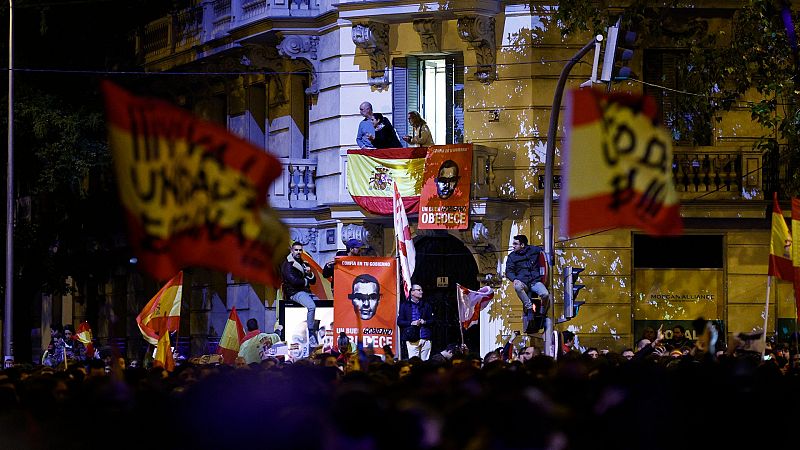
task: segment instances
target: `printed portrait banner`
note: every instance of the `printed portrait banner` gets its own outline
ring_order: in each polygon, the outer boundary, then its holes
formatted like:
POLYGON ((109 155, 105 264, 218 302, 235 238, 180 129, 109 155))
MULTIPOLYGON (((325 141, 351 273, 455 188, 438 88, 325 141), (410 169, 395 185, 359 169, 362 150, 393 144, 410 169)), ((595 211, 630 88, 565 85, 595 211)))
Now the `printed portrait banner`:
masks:
POLYGON ((412 147, 395 149, 348 149, 347 177, 347 188, 354 201, 362 208, 371 213, 382 215, 393 215, 393 194, 392 181, 396 182, 408 213, 416 213, 419 208, 419 202, 422 185, 422 176, 426 153, 426 147, 412 147))
POLYGON ((571 90, 567 104, 567 140, 562 156, 563 166, 561 211, 563 234, 573 236, 582 232, 619 227, 636 227, 652 235, 681 234, 683 226, 679 212, 680 206, 674 187, 672 172, 672 139, 667 130, 657 124, 657 108, 653 98, 626 94, 608 95, 593 89, 571 90))
POLYGON ((231 134, 224 128, 195 117, 188 112, 161 100, 137 97, 109 82, 103 82, 110 140, 121 200, 127 217, 132 245, 143 269, 157 279, 168 279, 185 266, 199 266, 232 273, 247 280, 272 285, 280 283, 276 269, 285 255, 289 242, 288 230, 267 204, 267 190, 283 169, 280 162, 264 150, 231 134))
POLYGON ((424 183, 422 189, 418 229, 466 229, 468 225, 471 178, 471 169, 473 149, 472 144, 453 144, 455 145, 429 146, 425 164, 424 183))
POLYGON ((344 331, 352 343, 359 343, 366 347, 372 344, 376 354, 383 354, 382 346, 389 345, 397 355, 396 321, 397 317, 397 276, 396 259, 389 257, 339 257, 335 259, 334 278, 334 340, 344 331))

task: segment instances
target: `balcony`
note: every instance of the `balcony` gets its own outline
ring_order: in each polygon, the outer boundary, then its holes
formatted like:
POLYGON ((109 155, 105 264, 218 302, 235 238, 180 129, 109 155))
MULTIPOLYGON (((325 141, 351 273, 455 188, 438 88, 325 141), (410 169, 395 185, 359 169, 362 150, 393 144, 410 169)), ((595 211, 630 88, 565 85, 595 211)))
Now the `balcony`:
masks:
MULTIPOLYGON (((282 209, 309 209, 318 207, 316 179, 317 169, 317 159, 303 159, 279 158, 283 168, 281 175, 273 183, 269 192, 271 206, 282 209)), ((494 184, 495 179, 493 164, 497 153, 496 149, 479 145, 474 145, 473 152, 473 162, 471 196, 472 200, 492 198, 497 197, 497 190, 494 184)), ((355 204, 345 188, 337 197, 344 200, 342 204, 355 204)), ((338 176, 346 178, 346 172, 338 176)))
POLYGON ((329 0, 214 0, 204 2, 147 24, 136 39, 136 53, 143 61, 145 65, 182 53, 213 40, 226 37, 236 30, 265 19, 298 18, 315 17, 331 8, 329 0))
POLYGON ((681 200, 697 199, 710 200, 719 200, 764 199, 766 172, 763 163, 763 152, 749 147, 698 147, 686 148, 676 147, 673 152, 673 162, 672 166, 675 188, 681 200))
POLYGON ((317 207, 316 182, 317 161, 313 159, 301 159, 279 158, 283 169, 280 176, 272 183, 270 190, 270 203, 272 207, 286 209, 308 209, 317 207))

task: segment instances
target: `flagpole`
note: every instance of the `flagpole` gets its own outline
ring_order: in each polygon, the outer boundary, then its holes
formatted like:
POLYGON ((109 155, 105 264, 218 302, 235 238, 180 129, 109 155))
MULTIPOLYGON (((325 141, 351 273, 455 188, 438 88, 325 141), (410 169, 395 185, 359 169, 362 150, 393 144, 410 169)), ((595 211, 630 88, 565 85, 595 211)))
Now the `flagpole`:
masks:
POLYGON ((768 276, 765 307, 764 320, 763 334, 762 341, 762 348, 761 352, 762 360, 765 353, 766 345, 767 326, 769 313, 769 302, 770 292, 771 288, 772 276, 768 276))
MULTIPOLYGON (((396 354, 398 362, 402 356, 402 352, 399 328, 399 326, 397 323, 397 317, 399 316, 400 300, 400 280, 401 276, 400 269, 400 257, 397 238, 395 236, 396 252, 396 297, 399 301, 396 301, 395 324, 395 332, 398 339, 394 340, 397 342, 396 354)), ((385 360, 385 354, 384 357, 385 360)))

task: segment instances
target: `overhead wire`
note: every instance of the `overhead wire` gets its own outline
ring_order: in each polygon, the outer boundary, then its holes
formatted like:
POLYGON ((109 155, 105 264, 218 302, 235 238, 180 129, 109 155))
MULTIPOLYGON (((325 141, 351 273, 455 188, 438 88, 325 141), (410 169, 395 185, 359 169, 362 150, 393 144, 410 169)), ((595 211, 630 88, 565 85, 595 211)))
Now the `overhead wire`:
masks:
MULTIPOLYGON (((231 76, 254 75, 308 75, 309 71, 266 71, 262 70, 246 71, 178 71, 156 72, 85 69, 28 68, 14 67, 13 71, 23 73, 40 73, 112 76, 134 76, 151 77, 166 76, 170 77, 179 76, 231 76)), ((698 97, 713 98, 711 95, 692 92, 672 88, 658 84, 635 79, 627 80, 670 92, 698 97)), ((497 63, 496 66, 528 65, 558 63, 570 61, 569 59, 560 59, 546 60, 542 59, 537 61, 510 63, 497 63)), ((612 227, 568 238, 558 239, 556 243, 564 243, 577 240, 611 231, 620 227, 612 227)), ((338 70, 316 70, 317 74, 374 72, 370 69, 340 69, 338 70)), ((688 203, 697 201, 720 190, 723 186, 717 186, 716 188, 691 199, 688 203)), ((470 253, 475 254, 503 253, 510 252, 510 248, 487 251, 470 253)), ((455 69, 468 69, 486 67, 482 65, 459 65, 451 67, 455 69)), ((763 166, 759 166, 742 176, 743 178, 761 170, 763 166)), ((445 256, 446 254, 427 253, 431 256, 445 256)), ((445 72, 447 69, 435 68, 437 72, 445 72)), ((580 64, 589 64, 584 61, 579 61, 580 64)), ((0 68, 0 70, 8 71, 8 68, 0 68)), ((756 102, 745 102, 753 105, 756 102)))

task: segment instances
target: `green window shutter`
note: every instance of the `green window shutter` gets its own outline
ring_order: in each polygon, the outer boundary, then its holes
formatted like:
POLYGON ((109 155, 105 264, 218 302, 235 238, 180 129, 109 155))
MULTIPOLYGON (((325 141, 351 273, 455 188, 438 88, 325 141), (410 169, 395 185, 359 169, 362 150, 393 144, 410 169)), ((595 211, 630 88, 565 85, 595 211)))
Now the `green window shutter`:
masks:
POLYGON ((447 92, 447 144, 460 143, 464 143, 464 68, 463 55, 460 53, 447 56, 446 72, 447 92))
POLYGON ((408 111, 408 104, 406 99, 406 95, 408 82, 408 70, 406 62, 406 58, 394 58, 392 62, 392 82, 393 118, 392 123, 399 136, 404 136, 408 134, 408 128, 406 119, 408 111))

